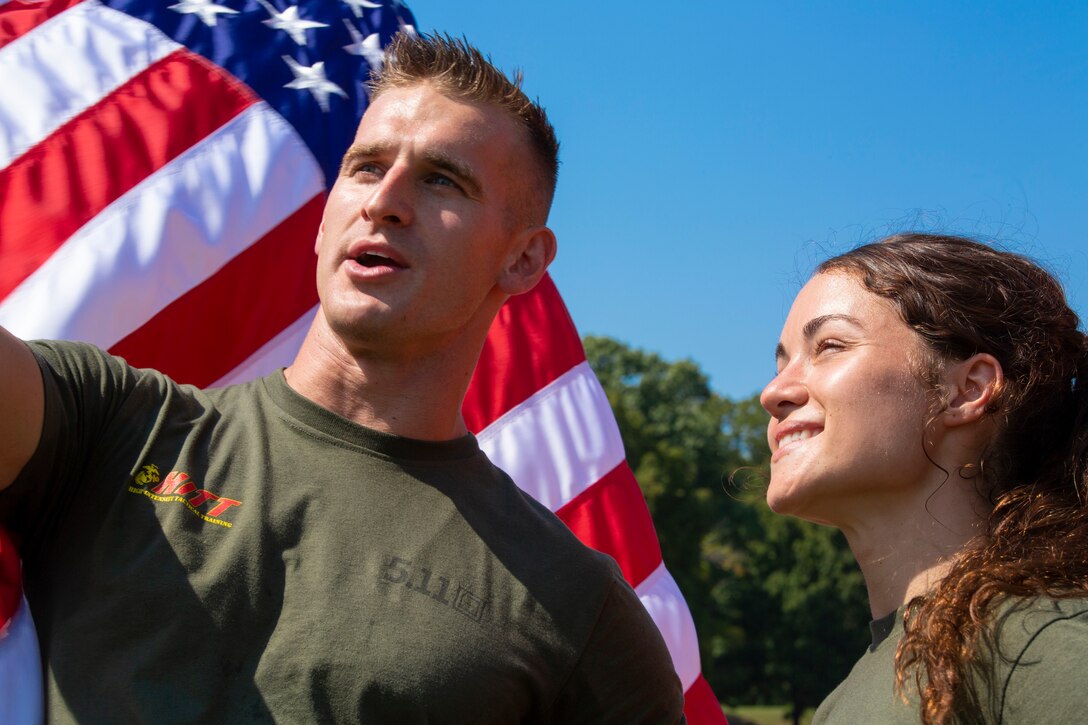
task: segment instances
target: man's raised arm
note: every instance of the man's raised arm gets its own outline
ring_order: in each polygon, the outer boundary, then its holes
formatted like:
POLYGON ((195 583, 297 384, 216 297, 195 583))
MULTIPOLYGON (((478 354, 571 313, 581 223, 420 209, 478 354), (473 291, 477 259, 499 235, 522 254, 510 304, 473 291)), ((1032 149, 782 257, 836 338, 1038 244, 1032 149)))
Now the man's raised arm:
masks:
POLYGON ((39 443, 42 428, 44 411, 44 393, 41 373, 34 357, 25 344, 0 326, 0 490, 9 486, 27 463, 39 443))

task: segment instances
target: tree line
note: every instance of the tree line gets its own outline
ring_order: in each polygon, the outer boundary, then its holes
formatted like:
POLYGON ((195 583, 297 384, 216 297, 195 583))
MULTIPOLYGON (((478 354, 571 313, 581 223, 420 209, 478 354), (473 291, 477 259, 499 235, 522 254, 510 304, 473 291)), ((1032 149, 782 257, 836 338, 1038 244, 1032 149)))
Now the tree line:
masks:
POLYGON ((787 704, 796 723, 804 709, 819 703, 847 673, 869 641, 867 597, 860 572, 839 531, 771 513, 763 494, 769 475, 769 451, 765 436, 768 417, 755 396, 735 401, 712 392, 706 374, 691 360, 673 362, 606 337, 585 337, 586 356, 604 388, 622 434, 628 460, 648 502, 667 565, 689 605, 697 628, 704 675, 724 704, 787 704))

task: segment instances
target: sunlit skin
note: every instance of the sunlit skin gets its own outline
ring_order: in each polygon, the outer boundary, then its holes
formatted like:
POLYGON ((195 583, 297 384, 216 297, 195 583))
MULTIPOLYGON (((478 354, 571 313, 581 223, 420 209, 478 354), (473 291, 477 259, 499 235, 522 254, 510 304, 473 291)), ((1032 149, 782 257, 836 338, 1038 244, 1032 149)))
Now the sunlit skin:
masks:
POLYGON ((784 327, 776 356, 777 374, 764 390, 760 400, 772 415, 767 433, 772 452, 772 475, 767 502, 777 511, 842 527, 851 518, 865 518, 866 511, 852 511, 897 495, 935 472, 923 454, 922 441, 929 403, 924 385, 914 375, 910 360, 920 358, 922 351, 917 335, 900 319, 888 302, 868 292, 850 277, 841 274, 819 275, 809 282, 797 296, 784 327))
POLYGON ((767 434, 772 453, 768 503, 773 510, 842 529, 866 577, 874 616, 884 615, 933 584, 945 569, 949 558, 977 533, 987 507, 974 484, 957 473, 976 458, 992 430, 983 410, 1000 376, 1000 366, 988 354, 945 365, 938 390, 930 391, 917 374, 925 351, 921 338, 902 320, 890 302, 871 293, 852 275, 836 272, 816 275, 799 293, 785 322, 777 352, 777 374, 761 394, 761 402, 771 415, 767 434), (934 462, 952 473, 948 476, 934 462))
POLYGON ((502 110, 450 98, 424 84, 386 91, 376 99, 363 118, 326 205, 315 247, 320 311, 287 378, 293 388, 335 412, 375 428, 419 438, 446 439, 465 433, 459 407, 492 319, 506 298, 532 289, 555 254, 555 237, 547 227, 532 223, 522 215, 532 162, 524 131, 502 110))

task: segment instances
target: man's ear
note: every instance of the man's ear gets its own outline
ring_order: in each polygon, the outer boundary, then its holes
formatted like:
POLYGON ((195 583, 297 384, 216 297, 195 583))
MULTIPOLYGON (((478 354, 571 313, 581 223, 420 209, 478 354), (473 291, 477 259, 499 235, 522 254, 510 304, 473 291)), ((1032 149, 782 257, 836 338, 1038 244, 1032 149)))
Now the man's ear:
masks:
POLYGON ((965 360, 951 364, 945 369, 944 380, 945 388, 949 395, 947 406, 940 416, 947 426, 952 427, 974 422, 984 418, 990 405, 996 398, 1003 384, 1003 373, 1000 363, 989 353, 978 353, 965 360))
POLYGON ((556 237, 548 226, 538 225, 520 231, 519 237, 501 271, 498 286, 504 293, 511 296, 527 292, 535 286, 555 257, 557 246, 556 237))
POLYGON ((315 240, 314 250, 315 254, 319 254, 321 245, 323 240, 324 228, 324 220, 323 218, 319 226, 319 229, 316 235, 315 240))

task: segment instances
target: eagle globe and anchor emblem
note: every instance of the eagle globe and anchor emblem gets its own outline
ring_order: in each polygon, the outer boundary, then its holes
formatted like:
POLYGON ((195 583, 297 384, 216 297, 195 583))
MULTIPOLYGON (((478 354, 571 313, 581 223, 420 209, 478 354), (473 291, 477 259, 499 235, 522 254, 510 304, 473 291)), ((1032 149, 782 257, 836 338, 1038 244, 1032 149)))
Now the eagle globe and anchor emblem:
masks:
POLYGON ((147 486, 153 484, 157 484, 161 481, 160 472, 156 465, 152 464, 148 464, 143 466, 134 478, 135 481, 138 486, 147 486))

